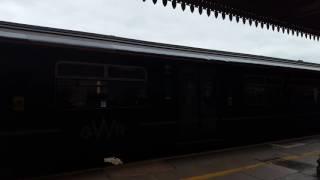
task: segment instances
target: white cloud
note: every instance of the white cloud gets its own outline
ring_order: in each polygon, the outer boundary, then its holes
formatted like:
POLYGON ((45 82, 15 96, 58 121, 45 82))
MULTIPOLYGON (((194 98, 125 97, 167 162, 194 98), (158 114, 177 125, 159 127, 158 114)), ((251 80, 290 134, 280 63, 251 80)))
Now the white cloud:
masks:
POLYGON ((197 13, 191 14, 188 8, 184 13, 179 6, 175 11, 170 6, 165 8, 159 2, 156 6, 149 0, 145 3, 140 0, 93 0, 89 1, 83 0, 57 0, 53 1, 45 0, 30 0, 26 1, 16 0, 0 0, 0 14, 1 20, 52 27, 84 31, 150 41, 220 50, 277 57, 291 59, 295 60, 300 59, 307 61, 320 63, 320 43, 316 41, 263 29, 257 28, 226 20, 216 19, 212 16, 208 17, 205 12, 201 16, 197 13))

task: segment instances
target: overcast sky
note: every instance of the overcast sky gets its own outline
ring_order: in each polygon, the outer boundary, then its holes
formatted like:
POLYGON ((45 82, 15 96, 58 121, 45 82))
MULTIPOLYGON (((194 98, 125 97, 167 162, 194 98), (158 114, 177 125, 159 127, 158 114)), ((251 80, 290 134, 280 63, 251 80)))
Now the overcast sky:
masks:
POLYGON ((320 42, 298 37, 253 27, 241 23, 231 22, 227 20, 216 19, 212 16, 208 17, 205 12, 202 16, 197 13, 191 14, 188 8, 184 13, 179 6, 175 11, 169 6, 164 8, 160 3, 153 5, 152 0, 147 0, 146 4, 139 0, 51 0, 0 0, 0 20, 60 28, 91 32, 103 34, 137 39, 165 43, 211 49, 244 53, 277 57, 296 60, 300 59, 306 61, 320 63, 320 42))

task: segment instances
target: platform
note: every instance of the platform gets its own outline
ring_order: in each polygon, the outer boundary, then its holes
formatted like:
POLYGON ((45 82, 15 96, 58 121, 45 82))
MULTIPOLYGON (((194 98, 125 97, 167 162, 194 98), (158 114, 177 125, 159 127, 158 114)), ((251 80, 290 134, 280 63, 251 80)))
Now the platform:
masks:
POLYGON ((178 179, 189 180, 202 180, 206 179, 227 180, 305 180, 317 180, 316 173, 317 159, 320 153, 320 136, 314 136, 305 138, 276 142, 272 142, 258 145, 201 153, 155 160, 110 167, 85 171, 40 178, 36 179, 43 180, 120 180, 174 180, 178 179))

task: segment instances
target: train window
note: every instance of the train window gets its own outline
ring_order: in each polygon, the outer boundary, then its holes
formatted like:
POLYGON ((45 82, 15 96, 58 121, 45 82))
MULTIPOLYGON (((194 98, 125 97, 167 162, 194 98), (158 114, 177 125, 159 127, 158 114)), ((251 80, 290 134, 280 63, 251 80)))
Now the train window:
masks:
POLYGON ((109 66, 108 69, 108 78, 110 79, 127 80, 145 80, 146 78, 146 73, 144 68, 139 67, 121 66, 109 66))
POLYGON ((59 79, 57 82, 57 98, 59 107, 64 108, 70 109, 87 108, 97 108, 116 107, 125 107, 140 106, 144 105, 146 97, 145 85, 142 83, 126 81, 107 81, 85 80, 77 80, 59 79))
POLYGON ((266 106, 273 107, 282 103, 282 84, 283 82, 281 78, 278 78, 270 76, 248 76, 246 80, 244 91, 245 96, 245 101, 247 105, 258 106, 266 106))
POLYGON ((146 92, 145 85, 144 83, 128 81, 109 81, 108 84, 108 104, 113 107, 126 107, 141 106, 145 104, 146 96, 146 92))
POLYGON ((294 86, 292 89, 292 99, 293 103, 297 105, 297 106, 306 105, 312 105, 317 104, 318 98, 318 92, 317 88, 315 88, 307 86, 303 86, 299 85, 301 86, 294 86))
POLYGON ((78 108, 95 108, 100 107, 102 102, 101 100, 106 99, 104 98, 106 91, 106 82, 102 81, 88 80, 77 80, 63 79, 59 79, 57 82, 57 100, 60 107, 71 109, 78 108))
POLYGON ((104 78, 104 65, 89 64, 73 63, 59 63, 57 66, 57 76, 60 77, 71 77, 78 78, 76 77, 83 78, 104 78))
POLYGON ((59 107, 68 109, 89 108, 125 107, 143 105, 146 98, 145 82, 146 76, 145 69, 140 67, 125 66, 96 64, 86 64, 64 63, 59 63, 57 66, 57 79, 56 84, 57 94, 57 102, 59 107))

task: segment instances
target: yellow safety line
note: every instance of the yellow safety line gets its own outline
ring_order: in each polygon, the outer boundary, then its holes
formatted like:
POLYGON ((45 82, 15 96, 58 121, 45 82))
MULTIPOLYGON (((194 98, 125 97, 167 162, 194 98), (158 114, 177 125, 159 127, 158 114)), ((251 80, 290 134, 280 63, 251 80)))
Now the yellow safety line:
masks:
POLYGON ((300 159, 306 157, 312 156, 316 156, 320 154, 320 151, 312 151, 314 152, 309 152, 298 155, 285 156, 279 159, 265 162, 258 163, 241 167, 232 169, 225 170, 217 172, 210 173, 202 175, 185 178, 181 179, 184 180, 204 180, 218 177, 225 176, 231 174, 237 173, 238 172, 242 172, 248 170, 257 168, 263 166, 265 166, 272 163, 281 161, 292 160, 300 159))
POLYGON ((212 178, 216 177, 225 176, 230 174, 234 174, 235 173, 244 171, 252 169, 265 165, 265 163, 259 163, 255 164, 242 167, 226 170, 218 172, 210 173, 204 175, 196 176, 182 179, 185 180, 203 180, 212 178))
POLYGON ((303 153, 302 156, 306 157, 311 156, 320 155, 320 151, 313 151, 311 152, 303 153))

